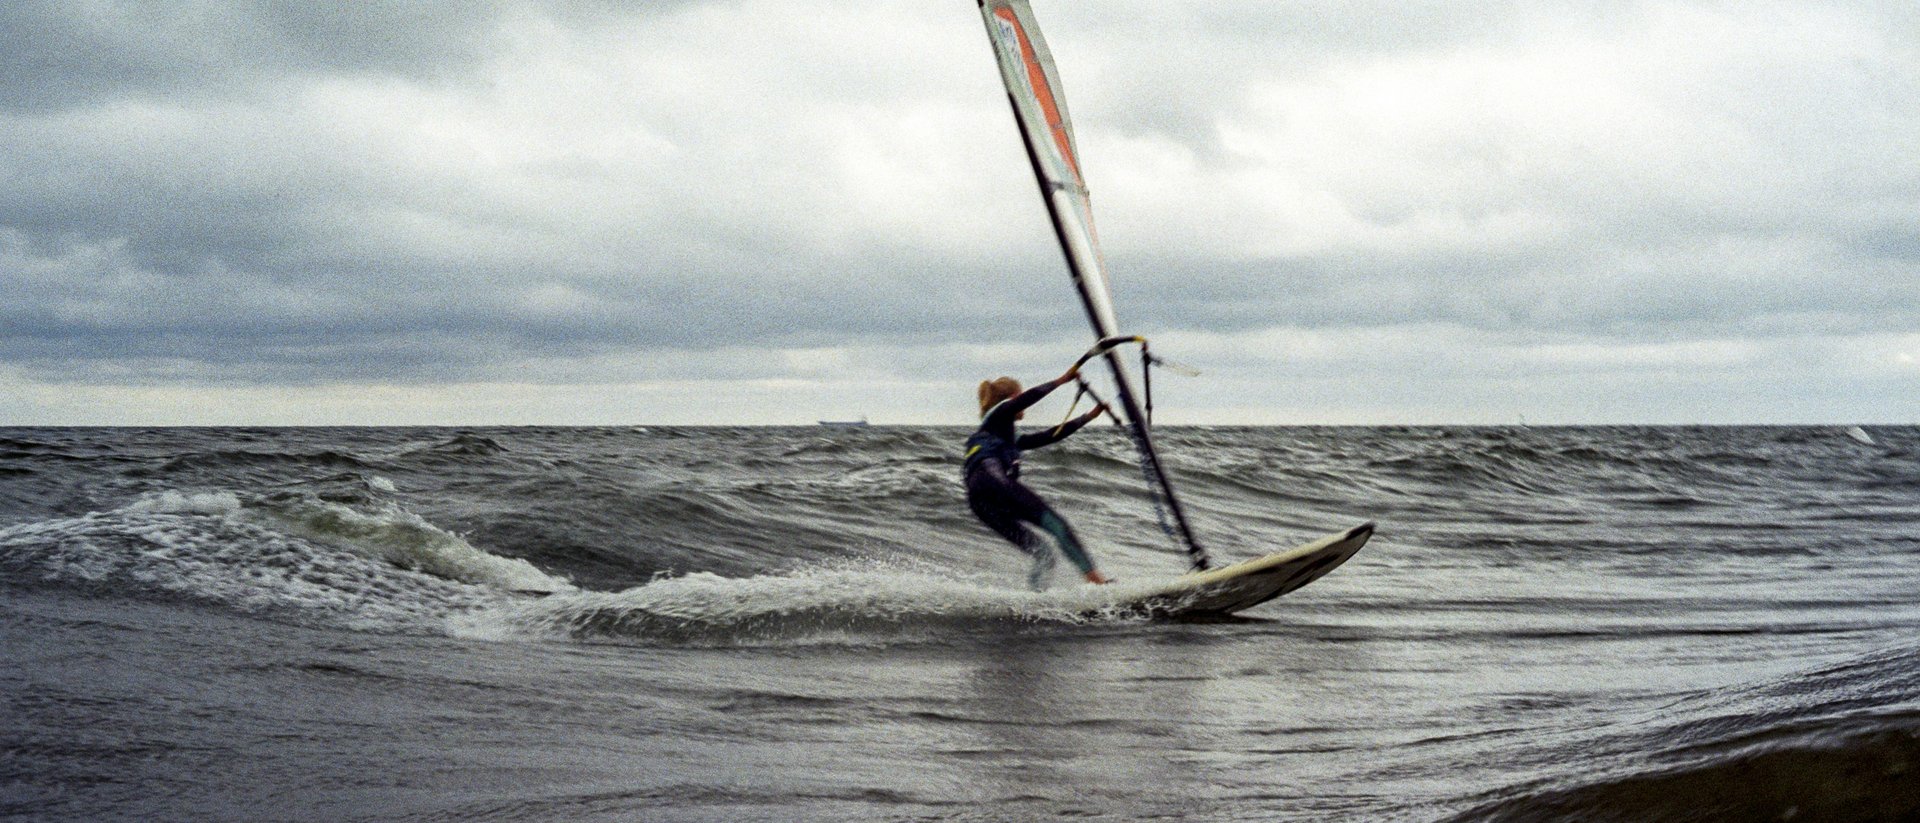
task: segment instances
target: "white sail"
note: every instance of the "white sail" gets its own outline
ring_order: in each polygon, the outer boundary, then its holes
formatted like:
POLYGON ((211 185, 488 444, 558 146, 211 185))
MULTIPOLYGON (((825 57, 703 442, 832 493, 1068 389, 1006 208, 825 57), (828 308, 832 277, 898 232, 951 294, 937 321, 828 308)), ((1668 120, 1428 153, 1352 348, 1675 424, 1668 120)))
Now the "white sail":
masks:
POLYGON ((1081 171, 1072 126, 1053 60, 1024 0, 985 0, 980 3, 1001 72, 1051 212, 1073 276, 1084 300, 1097 339, 1118 334, 1112 298, 1092 216, 1089 196, 1081 171))

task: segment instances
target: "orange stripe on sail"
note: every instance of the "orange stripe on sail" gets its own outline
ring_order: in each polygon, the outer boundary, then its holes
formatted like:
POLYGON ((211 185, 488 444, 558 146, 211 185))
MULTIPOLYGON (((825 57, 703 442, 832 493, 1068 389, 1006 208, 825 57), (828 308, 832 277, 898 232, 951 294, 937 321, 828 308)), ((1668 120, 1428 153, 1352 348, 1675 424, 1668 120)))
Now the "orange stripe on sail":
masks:
POLYGON ((1018 36, 1022 59, 1028 74, 1029 85, 1033 90, 1058 150, 1079 184, 1081 174, 1072 150, 1067 127, 1061 114, 1047 76, 1025 32, 1013 11, 1005 6, 995 10, 995 14, 1010 25, 1018 36))

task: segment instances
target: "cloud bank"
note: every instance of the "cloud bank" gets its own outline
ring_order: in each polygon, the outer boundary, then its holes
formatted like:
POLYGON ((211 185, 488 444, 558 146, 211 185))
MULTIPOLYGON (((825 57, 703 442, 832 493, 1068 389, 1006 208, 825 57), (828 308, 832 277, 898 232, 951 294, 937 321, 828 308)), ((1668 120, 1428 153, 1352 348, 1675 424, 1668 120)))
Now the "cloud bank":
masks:
MULTIPOLYGON (((384 2, 345 6, 207 0, 169 3, 17 3, 0 11, 0 422, 799 422, 860 414, 907 422, 966 422, 968 386, 984 375, 1050 375, 1087 342, 971 4, 384 2)), ((1208 376, 1166 387, 1165 420, 1180 422, 1912 422, 1920 328, 1920 11, 1900 3, 1346 3, 1293 5, 1040 2, 1037 9, 1062 68, 1124 324, 1208 376)))

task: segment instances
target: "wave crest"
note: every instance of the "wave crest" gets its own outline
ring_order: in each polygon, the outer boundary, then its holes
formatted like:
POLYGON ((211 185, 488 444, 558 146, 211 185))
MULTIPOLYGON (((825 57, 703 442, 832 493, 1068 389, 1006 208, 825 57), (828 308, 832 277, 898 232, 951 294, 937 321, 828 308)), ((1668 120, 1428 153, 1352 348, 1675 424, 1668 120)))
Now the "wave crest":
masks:
POLYGON ((369 513, 303 496, 248 499, 230 491, 168 491, 149 494, 115 510, 0 527, 0 581, 37 586, 56 585, 104 595, 201 603, 246 613, 324 615, 327 622, 355 628, 436 627, 450 616, 495 604, 510 590, 567 591, 573 587, 521 560, 490 554, 398 507, 369 513))

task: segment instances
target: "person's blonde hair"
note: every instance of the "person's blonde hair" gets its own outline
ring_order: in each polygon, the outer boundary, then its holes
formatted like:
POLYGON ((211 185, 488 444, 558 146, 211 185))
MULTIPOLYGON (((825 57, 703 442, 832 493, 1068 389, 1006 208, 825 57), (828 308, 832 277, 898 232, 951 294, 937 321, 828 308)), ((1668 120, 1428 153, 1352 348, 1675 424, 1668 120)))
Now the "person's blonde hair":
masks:
POLYGON ((996 404, 1020 394, 1022 390, 1021 384, 1012 377, 1003 376, 995 379, 982 381, 978 388, 978 397, 980 405, 980 412, 983 416, 996 404))

